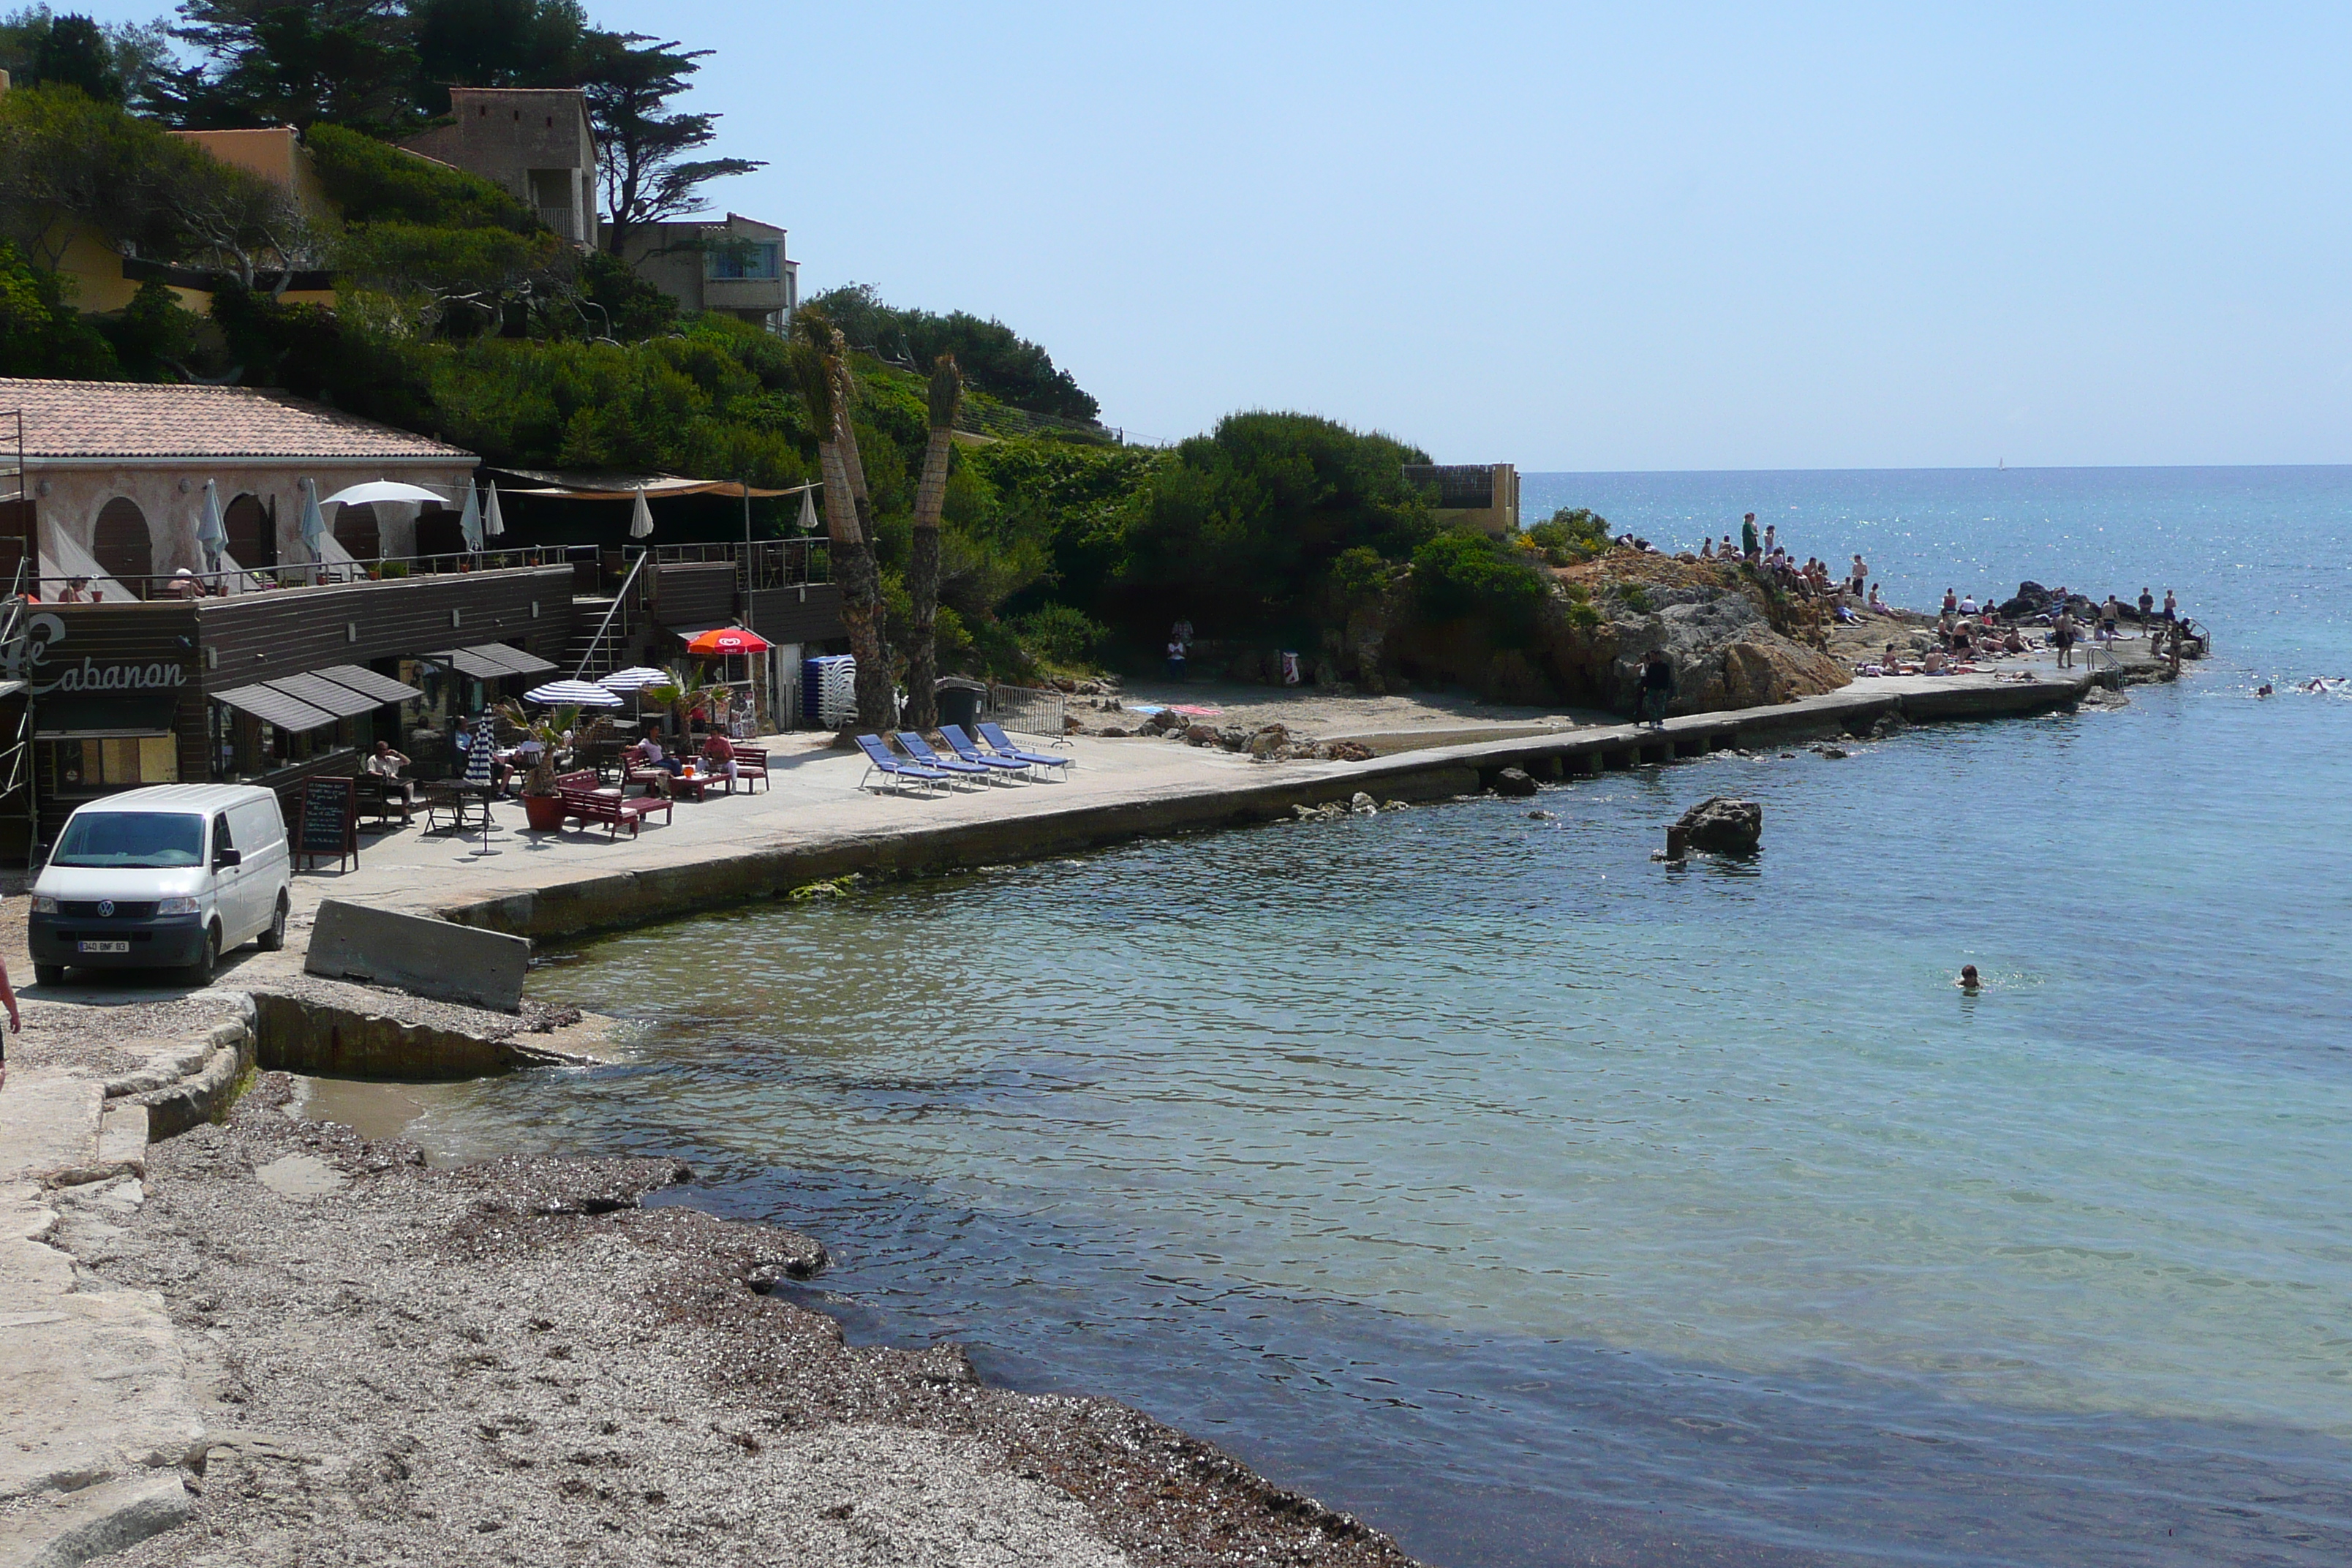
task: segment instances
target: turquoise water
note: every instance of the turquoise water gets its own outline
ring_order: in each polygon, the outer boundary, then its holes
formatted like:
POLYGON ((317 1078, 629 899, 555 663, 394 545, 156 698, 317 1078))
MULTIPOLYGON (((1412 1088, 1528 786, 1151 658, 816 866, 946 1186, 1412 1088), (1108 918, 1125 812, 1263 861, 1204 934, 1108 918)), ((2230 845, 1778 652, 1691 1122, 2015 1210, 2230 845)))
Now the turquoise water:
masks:
POLYGON ((419 1130, 445 1152, 520 1147, 680 1152, 709 1178, 687 1200, 823 1234, 840 1262, 809 1299, 891 1343, 956 1338, 998 1379, 1118 1395, 1381 1525, 1433 1563, 2338 1563, 2352 1555, 2352 859, 2344 826, 2352 696, 2252 696, 2260 680, 2352 674, 2352 470, 1528 477, 1528 511, 1574 499, 1661 542, 1769 514, 1800 552, 1865 553, 1898 603, 2027 576, 2093 591, 2172 587, 2220 640, 2210 665, 2116 711, 1917 731, 1831 759, 1720 757, 1547 790, 1548 822, 1497 799, 1178 840, 599 940, 541 973, 538 989, 646 1020, 643 1055, 629 1067, 484 1084, 419 1130), (1669 870, 1647 860, 1665 821, 1717 792, 1764 802, 1767 847, 1753 862, 1669 870), (1951 987, 1963 961, 1986 972, 1981 996, 1951 987))

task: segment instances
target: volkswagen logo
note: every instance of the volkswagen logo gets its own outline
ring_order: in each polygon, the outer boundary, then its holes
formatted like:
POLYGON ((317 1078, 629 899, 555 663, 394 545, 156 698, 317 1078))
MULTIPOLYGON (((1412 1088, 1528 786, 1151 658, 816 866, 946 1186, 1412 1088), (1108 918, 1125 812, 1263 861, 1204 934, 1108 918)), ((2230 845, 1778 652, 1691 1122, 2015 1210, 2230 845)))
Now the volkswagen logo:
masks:
POLYGON ((110 900, 100 900, 97 906, 97 912, 100 918, 111 918, 115 913, 116 907, 114 901, 110 900))

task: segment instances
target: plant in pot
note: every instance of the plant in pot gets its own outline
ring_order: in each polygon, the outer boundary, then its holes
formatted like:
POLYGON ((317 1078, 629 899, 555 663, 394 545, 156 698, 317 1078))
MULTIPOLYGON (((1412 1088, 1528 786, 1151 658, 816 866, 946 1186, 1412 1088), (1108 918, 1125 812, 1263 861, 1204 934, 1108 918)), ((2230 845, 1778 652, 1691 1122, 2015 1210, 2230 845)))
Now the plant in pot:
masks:
POLYGON ((668 666, 670 679, 667 682, 644 689, 643 697, 669 710, 677 748, 683 754, 690 750, 690 723, 698 717, 712 724, 720 721, 732 693, 729 688, 710 680, 707 667, 698 663, 690 668, 681 663, 668 666))
POLYGON ((501 702, 495 711, 504 723, 539 744, 538 752, 518 787, 529 828, 537 831, 560 830, 564 815, 558 778, 557 754, 562 748, 584 749, 604 737, 610 727, 610 719, 600 713, 584 730, 580 723, 580 707, 567 704, 533 717, 518 702, 501 702))

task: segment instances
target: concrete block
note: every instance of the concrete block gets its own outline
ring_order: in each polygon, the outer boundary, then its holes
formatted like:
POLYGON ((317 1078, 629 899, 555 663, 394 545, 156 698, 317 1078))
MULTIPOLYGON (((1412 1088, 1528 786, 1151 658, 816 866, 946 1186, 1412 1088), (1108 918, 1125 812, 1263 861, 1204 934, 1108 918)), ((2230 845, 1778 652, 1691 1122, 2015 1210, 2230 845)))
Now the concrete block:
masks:
POLYGON ((164 1470, 90 1486, 56 1498, 46 1498, 5 1521, 15 1529, 0 1529, 0 1558, 33 1568, 73 1568, 94 1558, 111 1555, 190 1521, 194 1506, 177 1470, 164 1470))
POLYGON ((531 946, 529 939, 416 915, 376 909, 330 899, 317 911, 305 966, 312 974, 378 984, 446 1001, 510 1012, 518 1010, 531 946))

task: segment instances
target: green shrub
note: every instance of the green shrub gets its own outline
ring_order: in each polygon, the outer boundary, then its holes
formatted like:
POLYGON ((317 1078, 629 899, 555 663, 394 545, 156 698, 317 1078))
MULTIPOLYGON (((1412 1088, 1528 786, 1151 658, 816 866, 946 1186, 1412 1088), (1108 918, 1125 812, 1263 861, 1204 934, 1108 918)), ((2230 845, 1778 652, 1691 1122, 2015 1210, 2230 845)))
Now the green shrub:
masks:
POLYGON ((1533 570, 1509 558, 1496 543, 1475 532, 1457 531, 1440 534, 1419 546, 1412 554, 1413 579, 1423 615, 1433 623, 1472 619, 1483 626, 1499 647, 1521 647, 1532 638, 1538 612, 1549 593, 1543 581, 1533 570))
POLYGON ((1611 536, 1608 521, 1587 508, 1562 509, 1556 511, 1551 519, 1527 531, 1527 538, 1554 565, 1566 565, 1601 552, 1608 547, 1611 536))
POLYGON ((1652 602, 1646 588, 1639 583, 1628 583, 1619 586, 1617 590, 1618 596, 1628 608, 1636 614, 1646 614, 1652 609, 1652 602))
POLYGON ((1108 630, 1076 608, 1066 605, 1050 604, 1011 619, 1008 624, 1022 645, 1045 662, 1073 668, 1091 668, 1108 630))

